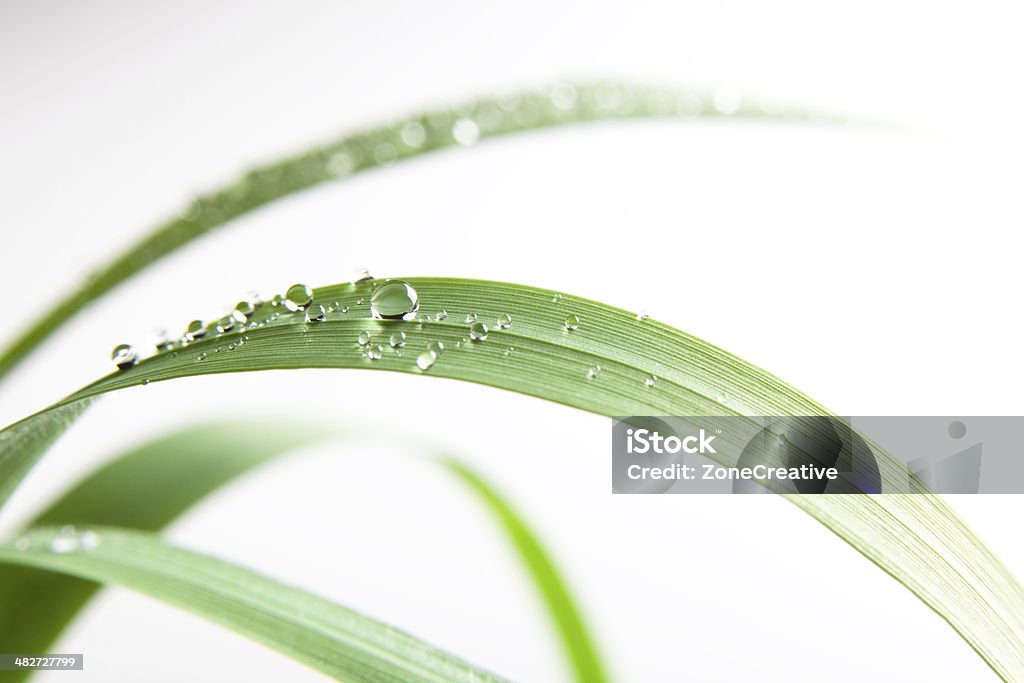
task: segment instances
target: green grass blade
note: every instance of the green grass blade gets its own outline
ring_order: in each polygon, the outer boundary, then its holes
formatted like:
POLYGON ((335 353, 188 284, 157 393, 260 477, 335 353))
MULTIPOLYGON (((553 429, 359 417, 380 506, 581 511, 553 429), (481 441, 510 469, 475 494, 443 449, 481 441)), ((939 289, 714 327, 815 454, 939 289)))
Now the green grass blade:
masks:
MULTIPOLYGON (((375 369, 446 377, 481 383, 543 398, 604 415, 794 415, 827 414, 824 408, 772 375, 708 343, 653 320, 637 320, 635 314, 591 301, 525 286, 483 281, 434 278, 409 278, 419 294, 421 318, 445 309, 449 315, 440 322, 370 320, 367 300, 372 283, 324 287, 315 291, 315 303, 336 309, 324 321, 311 323, 266 303, 254 318, 256 327, 209 339, 145 360, 132 369, 107 376, 52 407, 7 429, 30 432, 54 410, 76 409, 77 403, 116 389, 191 375, 283 368, 318 367, 375 369), (486 341, 468 341, 467 312, 488 323, 505 313, 514 318, 510 329, 492 329, 486 341), (414 361, 429 341, 443 341, 447 348, 428 371, 420 370, 414 361), (384 347, 380 360, 368 359, 355 339, 366 330, 384 347), (409 337, 400 357, 387 346, 388 334, 404 330, 409 337), (581 317, 579 328, 569 332, 562 323, 570 314, 581 317), (660 379, 652 388, 644 382, 652 374, 660 379), (714 399, 722 393, 730 397, 727 405, 714 399), (602 368, 592 380, 589 369, 602 368)), ((1001 677, 1024 679, 1024 592, 1017 580, 939 497, 924 495, 793 496, 789 498, 910 589, 953 626, 1001 677)), ((0 440, 0 460, 9 472, 25 472, 40 454, 9 448, 0 440)), ((0 490, 10 490, 13 484, 4 482, 0 490)))
MULTIPOLYGON (((79 482, 29 523, 29 527, 75 524, 114 526, 154 532, 163 528, 197 502, 230 481, 280 455, 324 436, 328 432, 304 426, 301 430, 274 423, 241 421, 198 426, 157 438, 115 458, 79 482)), ((19 565, 0 565, 0 640, 6 652, 47 653, 59 634, 99 588, 94 582, 19 565)), ((5 673, 5 680, 22 680, 28 676, 28 671, 5 673)))
POLYGON ((256 168, 229 185, 197 198, 183 213, 159 224, 150 235, 92 274, 77 290, 57 303, 19 336, 0 356, 0 378, 44 340, 90 303, 155 261, 237 217, 295 192, 447 147, 471 144, 478 135, 480 139, 553 126, 591 121, 651 117, 703 118, 714 117, 825 120, 822 116, 798 109, 764 108, 745 102, 735 111, 722 113, 713 106, 713 99, 695 91, 605 82, 571 84, 486 98, 409 117, 384 126, 367 129, 263 167, 256 168), (471 121, 469 132, 456 136, 455 123, 462 120, 471 121))
POLYGON ((444 464, 476 494, 497 519, 529 572, 548 610, 561 639, 578 683, 604 683, 609 679, 587 627, 568 589, 548 553, 529 526, 508 502, 483 478, 464 464, 449 458, 444 464))
POLYGON ((101 527, 79 530, 74 538, 79 544, 89 538, 91 550, 56 550, 69 538, 56 528, 43 528, 31 531, 13 544, 0 544, 0 561, 72 575, 89 581, 123 586, 192 612, 256 640, 337 679, 353 682, 435 683, 461 681, 477 683, 503 680, 418 640, 405 633, 299 589, 290 587, 251 571, 208 556, 172 546, 149 533, 101 527))

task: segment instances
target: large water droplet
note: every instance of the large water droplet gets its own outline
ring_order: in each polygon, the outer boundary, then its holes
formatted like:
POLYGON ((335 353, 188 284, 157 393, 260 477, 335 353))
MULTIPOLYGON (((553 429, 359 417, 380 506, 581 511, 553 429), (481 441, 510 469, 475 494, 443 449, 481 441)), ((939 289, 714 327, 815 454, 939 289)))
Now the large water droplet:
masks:
POLYGON ((470 339, 474 341, 481 341, 486 339, 488 335, 488 328, 486 324, 479 322, 471 324, 469 332, 470 339))
POLYGON ((138 354, 132 345, 122 344, 115 347, 111 355, 111 359, 115 365, 120 370, 125 370, 135 365, 138 360, 138 354))
POLYGON ((419 122, 411 121, 403 125, 400 132, 400 135, 404 143, 411 148, 416 149, 422 147, 426 140, 426 130, 419 122))
POLYGON ((372 344, 367 347, 366 356, 371 360, 380 360, 383 354, 383 349, 381 345, 377 344, 372 344))
POLYGON ((218 333, 223 334, 232 330, 235 325, 235 319, 231 316, 225 316, 216 322, 216 329, 218 333))
POLYGON ((193 320, 187 325, 185 333, 185 338, 189 341, 194 341, 203 337, 206 335, 206 325, 204 321, 200 320, 193 320))
POLYGON ((246 300, 242 300, 237 303, 232 314, 237 321, 245 324, 255 311, 255 305, 252 301, 246 300))
POLYGON ((305 319, 308 322, 315 322, 324 320, 326 315, 324 307, 321 305, 317 304, 311 306, 306 310, 305 319))
POLYGON ((579 327, 580 323, 580 317, 576 315, 570 315, 565 318, 563 322, 565 329, 570 331, 575 330, 579 327))
POLYGON ((452 127, 452 135, 456 142, 464 146, 469 146, 473 145, 479 140, 480 134, 480 129, 476 122, 471 119, 465 118, 461 118, 456 120, 452 127))
POLYGON ((312 289, 304 284, 293 284, 286 292, 284 303, 288 310, 293 311, 304 311, 308 305, 312 302, 313 294, 312 289))
POLYGON ((502 314, 498 316, 496 323, 498 328, 502 329, 506 329, 510 327, 512 323, 512 317, 508 314, 502 314))
POLYGON ((392 334, 389 339, 389 345, 393 348, 397 348, 405 345, 407 336, 404 332, 399 331, 392 334))
POLYGON ((355 273, 351 281, 355 285, 366 283, 374 279, 367 268, 359 268, 355 273))
POLYGON ((373 318, 395 320, 410 319, 414 317, 419 305, 418 296, 414 288, 405 281, 388 281, 375 289, 371 297, 370 305, 373 318))
POLYGON ((425 371, 432 367, 437 358, 436 354, 430 350, 426 350, 419 355, 416 362, 418 367, 422 370, 425 371))

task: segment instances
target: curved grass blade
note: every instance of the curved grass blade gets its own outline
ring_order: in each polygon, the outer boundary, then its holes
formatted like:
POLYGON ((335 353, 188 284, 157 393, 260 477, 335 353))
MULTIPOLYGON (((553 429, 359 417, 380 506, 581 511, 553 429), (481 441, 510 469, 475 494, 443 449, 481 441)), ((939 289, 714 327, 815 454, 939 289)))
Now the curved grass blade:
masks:
MULTIPOLYGON (((302 317, 265 303, 246 329, 211 338, 145 360, 129 370, 110 375, 72 395, 54 407, 7 429, 32 430, 40 417, 110 391, 147 382, 202 374, 299 367, 365 368, 433 375, 481 383, 543 398, 604 415, 825 415, 828 411, 776 377, 708 343, 653 320, 638 320, 632 313, 587 300, 530 287, 483 281, 431 278, 409 278, 419 294, 421 320, 430 315, 434 322, 371 320, 367 300, 374 282, 318 288, 313 303, 333 310, 324 321, 307 323, 302 317), (491 329, 486 340, 471 341, 464 315, 473 313, 486 322, 508 313, 514 321, 509 329, 491 329), (445 349, 427 371, 419 368, 415 359, 431 341, 443 341, 445 349), (356 338, 365 330, 382 349, 378 360, 367 356, 356 338), (401 330, 409 336, 400 356, 387 346, 388 335, 401 330), (723 393, 729 397, 727 405, 713 398, 723 393), (575 330, 565 327, 577 317, 581 320, 575 330), (659 378, 653 387, 645 382, 651 375, 659 378), (435 317, 443 308, 448 314, 439 322, 435 317)), ((1015 578, 939 497, 923 495, 786 496, 893 576, 950 623, 1000 676, 1024 679, 1024 591, 1015 578)), ((24 471, 40 454, 7 449, 0 442, 0 458, 17 461, 8 471, 24 471)))
POLYGON ((64 573, 98 583, 120 585, 200 615, 277 650, 336 679, 353 682, 436 683, 459 681, 478 683, 504 680, 443 652, 403 632, 311 594, 218 559, 169 545, 149 533, 94 526, 80 530, 72 537, 55 528, 34 529, 13 544, 0 544, 0 562, 64 573))
POLYGON ((446 459, 443 464, 473 490, 501 524, 523 563, 529 571, 558 631, 578 683, 603 683, 609 680, 603 664, 587 627, 568 589, 548 553, 525 521, 499 493, 479 475, 464 464, 454 459, 446 459))
MULTIPOLYGON (((157 532, 203 498, 230 481, 280 455, 335 432, 306 425, 300 430, 280 424, 241 421, 198 426, 162 436, 118 456, 83 479, 37 516, 26 526, 85 525, 113 526, 157 532)), ((24 566, 0 564, 0 641, 7 652, 48 652, 63 629, 100 588, 94 582, 24 566)), ((5 680, 24 680, 30 671, 7 671, 5 680)))
POLYGON ((608 82, 561 83, 549 88, 485 98, 416 115, 389 125, 364 130, 269 165, 256 168, 229 185, 199 197, 180 214, 162 223, 147 237, 95 272, 76 290, 47 311, 0 355, 0 378, 32 350, 87 305, 155 261, 237 217, 287 195, 327 182, 447 147, 472 145, 479 139, 566 124, 592 121, 652 117, 703 118, 723 116, 735 118, 764 118, 824 121, 826 117, 801 109, 760 106, 744 102, 723 112, 715 107, 712 99, 696 91, 608 82))

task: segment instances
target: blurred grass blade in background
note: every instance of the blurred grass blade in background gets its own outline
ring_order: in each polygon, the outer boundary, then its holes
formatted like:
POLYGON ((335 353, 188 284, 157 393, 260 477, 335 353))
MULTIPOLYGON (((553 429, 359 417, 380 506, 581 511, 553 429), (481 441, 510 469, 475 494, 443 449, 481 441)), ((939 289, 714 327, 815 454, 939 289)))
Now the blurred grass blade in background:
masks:
POLYGON ((498 492, 479 475, 463 463, 450 458, 443 461, 447 468, 472 489, 498 520, 530 574, 543 600, 558 631, 578 683, 606 683, 609 679, 589 631, 567 587, 549 555, 537 537, 520 515, 498 492))
POLYGON ((484 138, 572 123, 631 118, 670 117, 685 119, 717 117, 826 121, 827 117, 804 110, 741 101, 724 109, 715 105, 714 98, 693 90, 608 82, 560 83, 544 89, 509 93, 423 113, 380 127, 369 128, 280 161, 254 169, 231 184, 197 198, 183 212, 159 225, 152 233, 92 274, 81 286, 44 313, 0 354, 0 377, 91 302, 162 257, 239 216, 292 193, 446 147, 472 145, 484 138))
POLYGON ((12 543, 0 545, 0 561, 64 573, 99 583, 123 586, 195 613, 271 647, 338 680, 372 683, 387 681, 398 683, 498 682, 504 680, 445 653, 405 633, 299 589, 285 585, 251 571, 211 557, 169 545, 149 533, 102 527, 83 527, 72 531, 56 528, 36 528, 12 543))
MULTIPOLYGON (((377 369, 460 379, 516 391, 604 415, 826 415, 827 410, 776 377, 700 339, 643 316, 592 301, 532 287, 486 281, 412 277, 407 281, 418 295, 417 320, 373 319, 370 308, 378 281, 322 287, 295 312, 273 302, 263 303, 246 326, 219 335, 212 325, 188 345, 166 351, 99 380, 52 407, 0 432, 0 458, 7 472, 24 473, 42 453, 8 447, 8 431, 30 435, 36 428, 51 429, 50 411, 75 410, 78 403, 112 390, 191 375, 300 367, 377 369), (396 347, 390 341, 400 333, 404 335, 396 347)), ((1018 581, 940 498, 924 493, 913 495, 819 495, 787 497, 911 590, 942 617, 1005 679, 1024 679, 1024 593, 1018 581)), ((879 451, 879 464, 884 478, 895 460, 879 451)), ((0 490, 10 490, 15 483, 3 482, 0 490)))
MULTIPOLYGON (((241 421, 202 425, 161 436, 112 459, 70 489, 26 526, 85 525, 115 526, 147 531, 159 531, 192 506, 228 482, 282 454, 339 431, 304 424, 301 429, 270 421, 241 421)), ((98 585, 90 581, 25 566, 0 564, 0 640, 6 652, 47 653, 62 630, 97 591, 98 585)), ((30 672, 5 672, 5 680, 23 680, 30 672)))

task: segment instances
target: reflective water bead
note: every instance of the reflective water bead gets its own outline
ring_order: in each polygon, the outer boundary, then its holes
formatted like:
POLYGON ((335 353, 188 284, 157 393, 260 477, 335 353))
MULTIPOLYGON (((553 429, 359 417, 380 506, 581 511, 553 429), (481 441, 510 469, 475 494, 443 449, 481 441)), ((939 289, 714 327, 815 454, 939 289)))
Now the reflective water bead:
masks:
POLYGON ((498 328, 505 329, 509 328, 512 323, 512 317, 508 314, 502 314, 498 316, 496 323, 498 328))
POLYGON ((372 317, 379 319, 400 320, 414 317, 419 305, 418 295, 415 289, 405 281, 388 281, 376 288, 372 294, 370 304, 372 317))
POLYGON ((114 348, 111 355, 111 359, 115 365, 120 370, 125 370, 135 365, 138 360, 138 353, 130 344, 121 344, 114 348))
POLYGON ((440 355, 443 351, 445 347, 443 342, 439 340, 428 343, 428 350, 436 355, 440 355))
POLYGON ((242 300, 237 303, 232 314, 237 321, 243 323, 248 321, 255 311, 255 305, 252 301, 246 300, 242 300))
POLYGON ((185 337, 187 341, 194 341, 205 336, 207 331, 205 322, 201 320, 194 320, 186 326, 185 337))
POLYGON ((308 322, 315 322, 324 320, 326 315, 324 307, 321 305, 317 304, 311 306, 306 310, 305 319, 308 322))
POLYGON ((597 365, 592 367, 588 369, 587 375, 588 379, 595 379, 600 373, 602 369, 601 366, 597 365))
POLYGON ((437 357, 436 354, 429 350, 428 350, 421 353, 417 358, 416 364, 421 370, 425 371, 432 367, 435 362, 437 357))
POLYGON ((472 341, 481 341, 486 339, 488 335, 488 328, 486 324, 479 322, 471 324, 469 334, 472 341))
POLYGON ((371 360, 378 360, 382 357, 383 353, 383 349, 381 345, 377 344, 372 344, 367 349, 366 356, 371 360))
POLYGON ((566 330, 570 331, 575 330, 579 327, 580 323, 580 317, 576 315, 570 315, 565 318, 563 323, 566 330))
POLYGON ((367 331, 363 331, 358 335, 357 341, 360 346, 365 346, 370 343, 371 338, 371 334, 367 331))
POLYGON ((226 316, 217 321, 216 328, 217 332, 222 334, 231 331, 235 325, 235 319, 231 316, 226 316))
POLYGON ((466 118, 462 118, 455 121, 452 127, 452 136, 458 144, 465 146, 472 146, 479 140, 480 134, 480 129, 476 122, 471 119, 466 118))
POLYGON ((286 292, 284 303, 288 310, 293 311, 303 311, 312 302, 313 294, 312 289, 304 284, 293 284, 286 292))

